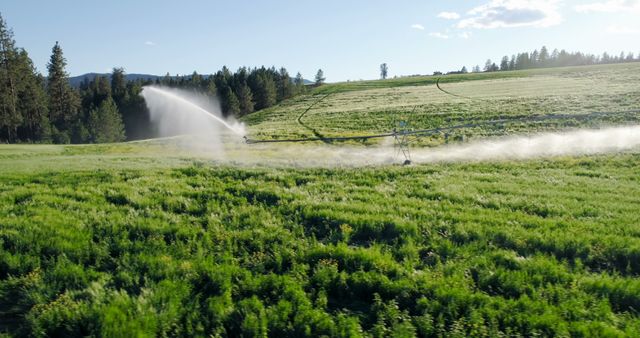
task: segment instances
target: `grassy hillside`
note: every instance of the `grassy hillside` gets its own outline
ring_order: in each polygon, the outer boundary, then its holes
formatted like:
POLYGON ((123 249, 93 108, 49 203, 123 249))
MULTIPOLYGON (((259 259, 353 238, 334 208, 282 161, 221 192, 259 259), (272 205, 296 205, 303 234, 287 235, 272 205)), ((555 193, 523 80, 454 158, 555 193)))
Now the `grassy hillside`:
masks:
MULTIPOLYGON (((572 114, 578 116, 595 112, 612 112, 608 115, 584 121, 563 118, 547 120, 543 123, 517 121, 496 126, 456 131, 451 137, 464 136, 468 138, 487 136, 497 136, 521 132, 556 130, 579 126, 593 126, 607 124, 636 123, 640 117, 637 112, 630 113, 626 111, 640 109, 640 88, 635 84, 640 83, 640 62, 616 65, 579 67, 445 76, 441 78, 440 89, 434 84, 438 77, 407 78, 382 81, 333 84, 321 87, 311 94, 296 98, 278 106, 249 115, 245 118, 253 138, 262 139, 314 136, 313 130, 324 136, 358 135, 391 131, 398 120, 406 120, 414 130, 452 126, 465 123, 489 121, 497 119, 516 119, 526 117, 572 114), (312 107, 302 118, 303 125, 297 122, 298 117, 314 103, 312 107)), ((437 135, 431 138, 418 140, 426 145, 438 145, 445 141, 444 135, 437 135)))
MULTIPOLYGON (((292 149, 278 146, 268 149, 241 144, 228 145, 224 155, 214 156, 207 147, 196 149, 184 138, 114 144, 70 146, 0 145, 0 332, 10 336, 335 336, 346 337, 371 336, 493 337, 504 336, 613 337, 636 336, 640 329, 640 150, 608 155, 564 157, 541 160, 344 168, 296 167, 295 162, 272 162, 292 149)), ((325 135, 348 135, 384 131, 400 116, 406 116, 419 128, 506 117, 552 114, 585 114, 595 111, 620 112, 587 121, 561 119, 472 128, 460 132, 469 138, 608 124, 637 123, 638 96, 640 64, 524 72, 512 77, 441 83, 442 88, 460 97, 445 93, 433 85, 394 85, 387 88, 337 90, 305 114, 302 123, 325 135)), ((252 137, 308 136, 314 133, 296 121, 300 112, 324 94, 320 91, 246 117, 252 137)), ((425 145, 442 144, 443 136, 423 140, 425 145)), ((319 148, 300 144, 312 158, 319 148)))

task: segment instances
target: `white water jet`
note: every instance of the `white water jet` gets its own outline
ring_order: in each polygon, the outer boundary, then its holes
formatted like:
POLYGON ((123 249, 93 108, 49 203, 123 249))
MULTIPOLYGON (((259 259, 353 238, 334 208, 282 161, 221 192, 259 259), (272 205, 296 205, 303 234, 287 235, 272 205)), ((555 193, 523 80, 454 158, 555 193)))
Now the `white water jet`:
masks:
POLYGON ((224 143, 240 142, 245 134, 244 125, 222 117, 220 106, 217 99, 193 92, 179 89, 151 86, 145 86, 141 93, 150 112, 150 119, 159 137, 188 136, 176 139, 176 143, 184 150, 188 150, 189 153, 200 153, 215 154, 219 157, 224 155, 224 143))

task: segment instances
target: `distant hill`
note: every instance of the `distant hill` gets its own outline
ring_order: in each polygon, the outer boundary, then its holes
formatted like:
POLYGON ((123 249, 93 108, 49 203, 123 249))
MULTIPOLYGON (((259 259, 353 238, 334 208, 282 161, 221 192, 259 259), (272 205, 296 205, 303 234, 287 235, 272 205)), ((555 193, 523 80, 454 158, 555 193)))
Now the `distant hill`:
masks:
MULTIPOLYGON (((111 73, 89 73, 81 75, 68 78, 70 83, 74 87, 79 87, 84 80, 84 79, 88 79, 90 81, 94 79, 95 77, 102 76, 106 77, 110 79, 111 77, 111 73)), ((157 75, 143 74, 135 74, 125 74, 126 80, 130 81, 134 81, 140 79, 149 79, 154 80, 161 77, 157 75)))
MULTIPOLYGON (((111 73, 87 73, 82 75, 71 77, 69 79, 71 86, 76 87, 80 87, 81 83, 86 79, 90 81, 99 76, 103 76, 111 79, 111 73)), ((161 78, 165 76, 146 74, 137 74, 134 73, 130 74, 125 74, 126 81, 133 81, 141 79, 147 79, 156 80, 157 78, 161 78)), ((315 82, 305 79, 304 80, 305 85, 313 84, 315 82)), ((205 78, 210 75, 201 75, 205 78)), ((294 81, 293 76, 290 80, 294 81)))

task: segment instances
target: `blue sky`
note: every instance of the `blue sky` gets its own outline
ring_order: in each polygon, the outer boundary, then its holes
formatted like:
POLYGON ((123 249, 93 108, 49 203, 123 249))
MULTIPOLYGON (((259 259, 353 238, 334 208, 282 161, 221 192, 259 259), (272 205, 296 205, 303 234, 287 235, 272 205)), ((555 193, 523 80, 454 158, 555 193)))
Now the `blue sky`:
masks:
POLYGON ((29 52, 39 71, 44 72, 54 43, 59 40, 68 61, 68 70, 72 76, 90 72, 105 72, 115 66, 122 66, 128 73, 170 74, 211 73, 226 65, 233 69, 243 65, 251 66, 270 65, 285 66, 292 75, 299 71, 307 78, 312 78, 318 68, 322 68, 329 82, 377 78, 379 63, 387 62, 390 75, 428 74, 436 70, 446 71, 483 63, 488 57, 498 61, 503 55, 532 50, 541 46, 594 53, 628 51, 640 53, 640 0, 480 0, 464 1, 450 0, 416 1, 347 0, 195 1, 138 0, 134 1, 76 1, 66 0, 50 1, 16 0, 5 1, 0 10, 5 20, 14 31, 17 44, 29 52))

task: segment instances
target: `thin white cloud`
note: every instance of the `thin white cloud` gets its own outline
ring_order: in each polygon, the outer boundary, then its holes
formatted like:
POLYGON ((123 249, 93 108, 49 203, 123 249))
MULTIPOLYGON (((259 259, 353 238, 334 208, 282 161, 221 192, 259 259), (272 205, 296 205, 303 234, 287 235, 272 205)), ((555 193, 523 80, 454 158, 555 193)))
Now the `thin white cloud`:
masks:
POLYGON ((558 8, 559 0, 492 0, 486 4, 474 8, 467 13, 470 17, 460 20, 456 27, 462 29, 468 28, 487 29, 514 27, 549 27, 558 24, 563 20, 558 8))
POLYGON ((411 28, 419 30, 425 30, 425 27, 423 25, 419 24, 413 24, 411 27, 411 28))
POLYGON ((576 11, 581 12, 609 12, 609 13, 625 11, 640 11, 640 0, 610 0, 608 1, 595 2, 591 3, 582 5, 578 5, 574 7, 576 11))
POLYGON ((449 39, 449 35, 438 32, 433 32, 429 33, 430 36, 435 38, 444 39, 449 39))
POLYGON ((461 32, 463 33, 459 33, 458 36, 459 37, 463 39, 469 39, 471 37, 471 33, 469 32, 461 32))
POLYGON ((438 19, 439 18, 451 20, 456 20, 460 18, 460 14, 459 14, 455 12, 442 12, 437 15, 438 19))
POLYGON ((156 44, 155 42, 151 41, 145 41, 144 44, 148 46, 155 46, 156 44))
POLYGON ((607 33, 619 35, 640 35, 640 28, 636 27, 623 26, 619 25, 612 25, 606 28, 607 33))

